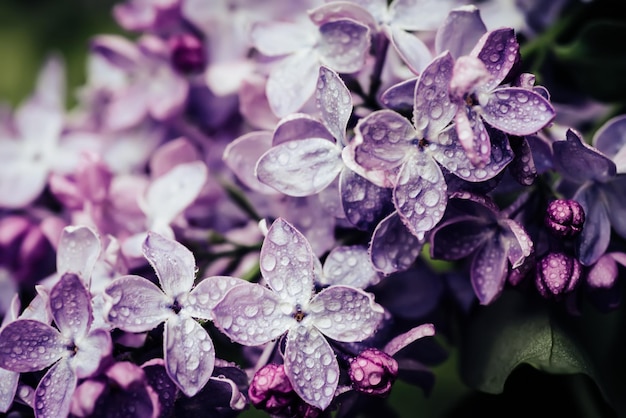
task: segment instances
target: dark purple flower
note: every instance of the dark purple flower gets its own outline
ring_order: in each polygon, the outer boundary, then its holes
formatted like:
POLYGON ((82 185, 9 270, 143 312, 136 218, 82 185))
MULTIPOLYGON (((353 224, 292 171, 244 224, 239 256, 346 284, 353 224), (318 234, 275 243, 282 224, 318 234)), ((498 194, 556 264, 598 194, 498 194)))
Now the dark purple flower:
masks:
POLYGON ((191 73, 200 73, 205 67, 206 63, 205 48, 201 40, 197 37, 189 33, 185 33, 172 36, 168 40, 171 56, 171 60, 173 67, 184 74, 191 73))
POLYGON ((375 348, 368 348, 360 353, 358 356, 350 359, 349 375, 353 386, 356 390, 367 394, 379 396, 387 396, 389 393, 398 373, 398 362, 386 353, 375 348))
POLYGON ((549 231, 557 237, 570 238, 577 236, 582 230, 585 219, 584 211, 580 204, 575 200, 557 199, 550 203, 546 211, 544 222, 549 231))
POLYGON ((250 401, 255 407, 266 411, 271 414, 279 414, 284 411, 293 403, 297 396, 286 374, 282 364, 277 364, 271 363, 264 366, 256 372, 250 384, 248 392, 250 401))
POLYGON ((558 299, 564 295, 573 291, 579 283, 582 273, 582 266, 576 258, 561 252, 550 252, 537 263, 535 283, 541 295, 546 298, 554 297, 558 299))

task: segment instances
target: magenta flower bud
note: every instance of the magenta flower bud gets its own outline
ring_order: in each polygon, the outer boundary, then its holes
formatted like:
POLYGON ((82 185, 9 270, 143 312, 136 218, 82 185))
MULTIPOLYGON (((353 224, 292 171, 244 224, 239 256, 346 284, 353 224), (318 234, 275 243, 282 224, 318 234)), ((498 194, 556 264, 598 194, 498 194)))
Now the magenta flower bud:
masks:
POLYGON ((582 230, 585 219, 584 211, 582 207, 578 202, 573 200, 558 199, 551 202, 547 208, 544 220, 546 226, 551 233, 558 237, 569 238, 577 236, 582 230))
POLYGON ((356 390, 370 395, 385 396, 389 393, 390 389, 398 374, 398 364, 396 360, 384 352, 374 348, 368 348, 359 354, 357 357, 350 359, 349 375, 356 390))
POLYGON ((202 41, 195 36, 190 34, 180 34, 172 36, 169 40, 172 64, 175 69, 183 73, 199 73, 204 69, 206 62, 204 47, 202 41))
POLYGON ((541 295, 546 298, 555 297, 559 297, 574 290, 580 280, 582 272, 582 267, 579 261, 575 258, 563 253, 550 253, 537 262, 536 281, 536 285, 541 295))
POLYGON ((277 414, 286 410, 297 397, 282 365, 270 363, 258 370, 255 374, 250 384, 248 392, 250 402, 257 408, 266 411, 271 414, 277 414))

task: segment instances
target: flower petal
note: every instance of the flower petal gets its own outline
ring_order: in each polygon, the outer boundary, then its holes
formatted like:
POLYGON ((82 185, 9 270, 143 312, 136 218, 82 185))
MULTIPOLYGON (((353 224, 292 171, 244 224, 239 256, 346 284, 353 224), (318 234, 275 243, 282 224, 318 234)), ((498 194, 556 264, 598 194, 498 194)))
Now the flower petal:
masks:
POLYGON ((62 337, 58 331, 49 325, 34 320, 20 319, 6 325, 0 334, 0 367, 13 371, 22 373, 41 370, 51 365, 67 353, 66 345, 68 341, 62 337))
POLYGON ((328 407, 334 396, 339 381, 339 367, 334 352, 327 341, 317 329, 299 325, 288 333, 284 359, 285 371, 296 393, 306 402, 323 410, 328 407))
POLYGON ((458 138, 472 164, 479 166, 483 166, 488 163, 491 153, 491 142, 485 126, 480 117, 470 108, 462 107, 458 109, 455 117, 455 121, 458 138))
POLYGON ((431 256, 437 259, 452 260, 457 260, 465 257, 473 252, 494 233, 493 229, 489 228, 489 223, 483 221, 479 218, 471 216, 461 216, 445 222, 435 228, 430 236, 431 252, 431 256))
POLYGON ((435 336, 435 328, 432 324, 428 323, 417 326, 402 334, 401 334, 394 338, 386 344, 383 350, 387 355, 394 356, 399 351, 416 340, 429 336, 435 336))
POLYGON ((195 320, 184 315, 177 315, 169 318, 166 322, 164 334, 164 358, 168 375, 187 396, 192 397, 202 389, 208 381, 213 371, 215 363, 215 352, 212 340, 205 329, 200 326, 195 320))
POLYGON ((215 325, 230 338, 238 343, 251 346, 260 345, 275 339, 287 331, 296 322, 292 315, 295 307, 280 300, 279 295, 260 285, 251 283, 244 283, 229 290, 213 310, 215 325))
POLYGON ((318 43, 317 47, 322 63, 327 65, 334 70, 341 73, 352 73, 360 70, 364 65, 369 51, 370 41, 370 32, 368 27, 355 21, 348 19, 339 19, 324 23, 319 28, 321 38, 318 43))
POLYGON ((411 266, 418 256, 425 241, 419 239, 413 234, 409 230, 399 217, 398 212, 394 211, 379 223, 373 233, 369 250, 372 263, 377 270, 386 275, 399 271, 406 270, 411 266))
POLYGON ((297 112, 307 101, 314 93, 318 74, 319 62, 315 53, 311 50, 307 49, 290 56, 282 61, 270 74, 266 86, 266 93, 271 108, 275 115, 281 118, 291 113, 297 112))
POLYGON ((0 368, 0 413, 6 413, 9 408, 12 404, 14 399, 18 383, 19 377, 19 373, 0 368))
POLYGON ((360 246, 340 246, 333 249, 328 255, 323 266, 323 274, 320 281, 322 285, 345 285, 354 287, 364 289, 379 282, 380 278, 377 272, 371 263, 367 248, 360 246))
POLYGON ((388 188, 383 188, 376 185, 347 167, 342 170, 339 180, 340 195, 342 200, 342 204, 346 218, 358 229, 365 230, 370 230, 374 228, 381 218, 393 208, 391 200, 392 191, 388 188))
POLYGON ((345 132, 353 107, 351 94, 343 81, 336 72, 325 66, 320 66, 316 95, 316 103, 321 113, 323 120, 330 131, 340 144, 345 142, 345 132))
POLYGON ((144 255, 154 269, 157 275, 162 288, 166 295, 173 297, 189 292, 193 285, 195 278, 195 259, 191 251, 181 244, 174 240, 168 239, 154 232, 149 232, 142 249, 144 255))
POLYGON ((90 282, 91 274, 101 251, 101 242, 94 230, 86 226, 69 226, 64 228, 58 245, 57 254, 57 271, 62 274, 68 272, 77 274, 83 281, 86 285, 90 282))
POLYGON ((41 380, 35 392, 34 399, 34 409, 36 418, 50 418, 65 417, 69 415, 72 397, 75 391, 77 384, 77 377, 68 360, 63 359, 50 368, 41 380))
POLYGON ((272 145, 272 133, 268 131, 255 131, 243 135, 228 144, 223 153, 223 159, 226 165, 239 179, 246 186, 255 191, 265 194, 278 194, 275 189, 265 184, 261 183, 255 175, 254 168, 259 159, 272 145))
POLYGON ((484 33, 486 33, 487 29, 481 17, 479 8, 474 5, 468 5, 459 7, 451 11, 438 29, 435 38, 435 51, 442 52, 448 50, 454 59, 464 55, 468 55, 484 33))
POLYGON ((324 289, 313 298, 309 306, 310 318, 311 323, 325 335, 335 340, 345 342, 352 342, 361 341, 373 335, 384 315, 384 309, 375 302, 372 294, 350 286, 336 285, 324 289))
POLYGON ((336 142, 335 138, 324 124, 314 117, 304 113, 294 113, 281 119, 274 129, 271 145, 275 146, 289 141, 312 138, 324 138, 334 143, 336 142))
POLYGON ((501 83, 505 78, 519 59, 519 47, 513 28, 500 28, 486 33, 480 38, 470 55, 477 57, 484 63, 492 77, 490 81, 485 84, 485 89, 490 90, 501 83))
POLYGON ((486 305, 490 303, 499 296, 504 286, 508 269, 508 264, 506 250, 497 235, 493 235, 492 237, 487 239, 474 255, 472 260, 470 276, 474 290, 481 304, 486 305))
POLYGON ((76 274, 66 273, 60 279, 55 286, 51 289, 49 297, 49 304, 52 315, 56 324, 62 335, 69 339, 80 338, 87 334, 91 325, 93 319, 92 315, 91 296, 83 283, 76 274))
POLYGON ((173 298, 167 296, 154 284, 145 278, 138 276, 127 275, 114 280, 105 290, 106 294, 111 298, 112 305, 108 314, 108 319, 114 327, 131 332, 144 332, 152 329, 171 316, 173 312, 169 307, 173 302, 173 298))
POLYGON ((230 289, 239 284, 245 283, 245 281, 240 279, 228 276, 212 276, 204 279, 191 291, 187 300, 183 308, 188 315, 195 318, 208 319, 212 319, 212 311, 215 306, 230 289))
POLYGON ((394 25, 387 28, 391 42, 396 51, 412 72, 416 74, 420 74, 432 59, 432 55, 428 47, 420 38, 394 25))
POLYGON ((580 134, 572 129, 568 129, 566 133, 566 140, 562 141, 555 141, 552 145, 554 153, 553 161, 555 170, 567 178, 578 183, 583 183, 589 180, 605 181, 609 178, 614 176, 616 172, 616 166, 610 159, 591 146, 584 142, 580 134))
POLYGON ((112 343, 111 336, 108 330, 100 329, 96 329, 89 333, 86 337, 76 341, 77 348, 76 355, 70 358, 71 364, 75 371, 78 378, 85 378, 90 376, 97 371, 103 358, 111 354, 112 348, 112 343))
POLYGON ((578 242, 578 259, 584 266, 589 266, 595 263, 606 251, 610 242, 611 226, 607 209, 600 194, 600 189, 593 187, 585 187, 577 192, 574 198, 583 207, 586 220, 578 242))

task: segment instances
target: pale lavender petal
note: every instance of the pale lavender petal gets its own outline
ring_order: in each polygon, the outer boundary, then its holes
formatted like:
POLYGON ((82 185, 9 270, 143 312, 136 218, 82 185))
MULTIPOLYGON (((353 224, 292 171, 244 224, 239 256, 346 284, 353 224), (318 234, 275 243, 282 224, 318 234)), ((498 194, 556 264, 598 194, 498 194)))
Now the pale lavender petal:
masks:
POLYGON ((603 124, 601 128, 597 130, 594 135, 592 143, 595 148, 609 158, 614 158, 620 151, 626 147, 626 115, 621 115, 612 118, 603 124))
POLYGON ((212 319, 212 310, 227 292, 233 287, 246 282, 241 279, 228 276, 212 276, 204 279, 190 292, 189 296, 185 302, 183 308, 184 312, 188 315, 195 318, 208 319, 212 319))
POLYGON ((499 88, 489 95, 488 102, 481 105, 483 111, 481 114, 485 121, 494 127, 510 134, 521 136, 533 134, 549 124, 554 119, 556 112, 550 103, 540 95, 530 90, 517 87, 509 87, 507 88, 499 88))
POLYGON ((36 418, 52 418, 65 417, 69 415, 71 402, 77 383, 77 377, 68 360, 63 359, 50 368, 41 380, 35 392, 34 401, 34 409, 36 418))
POLYGON ((568 129, 565 141, 555 141, 552 145, 554 153, 554 169, 565 177, 578 183, 583 183, 589 180, 605 181, 609 178, 614 176, 616 172, 616 166, 611 160, 594 148, 583 141, 582 137, 575 131, 568 129))
POLYGON ((415 155, 408 161, 404 165, 400 171, 393 193, 394 204, 401 218, 411 232, 420 239, 424 238, 424 234, 431 230, 442 219, 447 203, 447 186, 440 167, 430 156, 421 153, 415 155))
POLYGON ((374 231, 372 237, 369 250, 372 263, 377 270, 386 275, 399 271, 407 270, 414 263, 420 252, 425 241, 419 239, 413 234, 409 230, 402 221, 397 212, 393 212, 380 222, 374 231))
POLYGON ((519 59, 519 46, 513 28, 501 28, 485 33, 481 38, 471 53, 483 62, 492 76, 491 80, 485 85, 485 89, 492 89, 502 82, 519 59))
POLYGON ((278 218, 271 226, 263 243, 260 254, 260 266, 262 275, 267 281, 269 285, 283 300, 292 302, 294 306, 298 305, 303 308, 307 305, 312 295, 314 282, 314 264, 315 255, 307 239, 296 229, 282 218, 278 218))
POLYGON ((387 343, 382 351, 391 356, 393 356, 399 351, 416 340, 426 337, 435 335, 435 329, 433 325, 434 324, 426 323, 413 328, 406 332, 397 336, 387 343))
POLYGON ((140 52, 136 45, 128 39, 120 35, 99 35, 92 39, 90 43, 90 50, 105 59, 114 66, 127 70, 134 69, 140 59, 140 52))
POLYGON ((312 22, 319 26, 330 21, 342 19, 350 19, 366 25, 372 30, 376 30, 377 26, 377 23, 372 13, 362 5, 358 4, 358 1, 353 2, 343 1, 337 1, 323 4, 307 12, 312 22))
POLYGON ((271 108, 275 115, 279 117, 283 117, 300 110, 313 94, 315 90, 319 67, 319 62, 313 50, 307 50, 295 54, 285 59, 278 64, 269 75, 266 87, 266 93, 271 108))
POLYGON ((369 28, 363 24, 347 19, 342 19, 322 24, 319 28, 321 38, 317 46, 321 62, 334 70, 341 73, 352 73, 358 71, 364 66, 369 50, 370 43, 369 28))
POLYGON ((97 329, 89 333, 86 337, 76 341, 77 350, 76 355, 70 358, 71 364, 75 371, 78 378, 84 378, 89 377, 95 373, 98 369, 102 359, 111 354, 113 346, 109 330, 97 329))
POLYGON ((137 83, 123 89, 117 90, 107 105, 103 115, 103 124, 106 129, 113 131, 118 131, 137 126, 148 114, 148 92, 145 85, 137 83))
POLYGON ((192 161, 194 162, 184 163, 178 165, 163 175, 152 181, 143 198, 139 201, 144 211, 148 216, 149 223, 157 230, 159 226, 168 225, 186 208, 197 198, 207 181, 208 175, 208 171, 206 165, 203 161, 192 161))
POLYGON ((387 29, 390 33, 389 37, 393 46, 399 55, 413 73, 420 74, 432 59, 432 55, 427 45, 419 38, 415 35, 404 30, 394 25, 393 25, 387 29))
POLYGON ((140 276, 124 276, 114 280, 104 291, 111 299, 112 306, 108 314, 108 319, 112 326, 131 332, 144 332, 152 329, 174 314, 170 306, 174 303, 173 298, 167 296, 155 284, 140 276))
POLYGON ((46 185, 49 173, 49 168, 44 164, 35 165, 33 162, 26 160, 21 159, 4 162, 0 167, 0 206, 7 208, 21 208, 28 205, 39 196, 44 189, 46 185))
POLYGON ((431 256, 436 259, 457 260, 465 257, 475 251, 487 240, 493 235, 493 231, 487 222, 483 222, 477 218, 470 216, 462 216, 443 223, 434 230, 430 237, 430 244, 431 256))
POLYGON ((453 0, 393 0, 389 6, 392 23, 409 31, 435 30, 440 26, 448 13, 458 3, 453 0))
POLYGON ((14 116, 14 121, 17 130, 20 134, 23 141, 37 147, 45 152, 50 152, 50 149, 57 144, 63 127, 64 120, 64 116, 61 109, 51 108, 35 98, 31 98, 19 107, 17 109, 14 116))
POLYGON ((583 207, 586 219, 578 244, 578 258, 581 263, 586 266, 592 265, 604 254, 608 247, 611 233, 611 225, 606 207, 602 201, 602 197, 597 189, 593 187, 585 187, 577 192, 574 198, 583 207))
POLYGON ((6 413, 9 408, 13 402, 17 388, 19 377, 19 373, 0 368, 0 413, 6 413))
MULTIPOLYGON (((337 219, 327 212, 327 207, 323 206, 328 202, 323 202, 319 195, 305 197, 293 197, 287 196, 282 200, 284 212, 283 218, 292 224, 292 226, 304 235, 315 255, 313 262, 315 265, 319 264, 319 258, 334 246, 334 233, 337 222, 337 219)), ((328 188, 321 193, 326 194, 328 188)))
POLYGON ((200 326, 194 319, 183 315, 175 315, 166 321, 164 333, 164 357, 167 373, 186 396, 191 397, 198 393, 205 385, 211 376, 215 363, 215 352, 212 340, 205 329, 200 326))
POLYGON ((316 28, 312 25, 301 22, 257 22, 251 28, 250 35, 253 45, 263 54, 269 56, 277 56, 290 54, 313 46, 316 40, 315 32, 316 28))
POLYGON ((523 227, 512 219, 506 219, 502 221, 507 227, 500 240, 507 240, 509 241, 507 257, 513 269, 520 267, 533 251, 533 242, 531 238, 523 227))
POLYGON ((369 256, 368 249, 362 246, 340 246, 334 248, 328 255, 323 266, 323 274, 320 279, 321 285, 344 285, 364 289, 379 282, 380 278, 378 272, 374 269, 369 256))
POLYGON ((85 284, 89 283, 93 269, 101 251, 101 243, 99 238, 92 228, 85 226, 69 226, 64 228, 59 241, 57 249, 57 272, 62 274, 68 272, 77 274, 83 280, 85 284))
POLYGON ((456 127, 459 140, 466 152, 467 156, 474 165, 481 166, 489 162, 491 151, 491 146, 490 139, 484 124, 478 115, 471 108, 462 107, 457 110, 455 118, 456 127))
POLYGON ((616 232, 626 239, 626 176, 617 176, 613 181, 603 184, 601 187, 604 193, 607 209, 611 223, 611 225, 616 232))
POLYGON ((452 71, 454 66, 454 62, 451 55, 447 52, 435 58, 420 75, 414 94, 414 102, 413 117, 415 128, 419 136, 431 140, 435 140, 438 133, 442 131, 452 120, 457 111, 457 105, 450 100, 449 85, 452 78, 452 71))
POLYGON ((261 182, 273 187, 282 193, 292 196, 307 196, 316 194, 327 187, 339 174, 344 165, 341 156, 341 150, 339 146, 323 138, 310 138, 301 140, 289 141, 273 147, 260 157, 256 167, 256 175, 261 182))
POLYGON ((375 227, 377 222, 387 213, 391 211, 393 206, 391 201, 392 191, 390 188, 383 188, 378 186, 346 167, 341 173, 339 180, 340 194, 346 218, 357 228, 363 230, 369 230, 375 227))
POLYGON ((77 275, 70 273, 66 273, 60 279, 55 286, 51 289, 49 297, 49 304, 53 318, 62 335, 68 339, 81 338, 88 332, 93 319, 92 315, 91 296, 84 284, 77 275))
POLYGON ((13 371, 22 373, 41 370, 49 366, 68 353, 67 346, 71 342, 62 337, 57 330, 49 325, 34 320, 22 319, 9 323, 0 334, 0 367, 13 371))
POLYGON ((328 342, 317 329, 303 326, 297 326, 288 333, 285 351, 285 371, 296 393, 307 403, 323 410, 327 408, 334 397, 339 379, 339 367, 334 353, 328 342))
POLYGON ((337 341, 348 342, 362 341, 374 334, 384 315, 384 309, 375 302, 372 294, 350 286, 336 285, 324 289, 312 299, 309 306, 310 318, 311 323, 323 334, 337 341))
POLYGON ((186 104, 189 91, 189 84, 186 79, 181 76, 177 73, 167 64, 162 64, 158 77, 154 77, 148 86, 147 104, 150 115, 158 121, 166 121, 182 112, 186 104))
POLYGON ((382 93, 380 99, 384 106, 399 112, 409 112, 414 109, 415 97, 415 88, 418 78, 411 78, 401 82, 390 87, 382 93))
POLYGON ((487 239, 474 255, 471 266, 470 277, 475 293, 481 304, 486 305, 490 303, 499 296, 505 284, 508 271, 508 264, 506 251, 499 238, 495 235, 487 239))
POLYGON ((191 251, 183 245, 174 240, 168 239, 156 233, 149 232, 142 248, 143 253, 146 258, 154 269, 159 279, 162 288, 166 295, 174 297, 190 291, 195 281, 195 270, 196 268, 195 259, 191 251))
POLYGON ((65 109, 65 96, 67 87, 65 77, 65 63, 62 56, 57 53, 53 53, 47 56, 44 64, 38 74, 35 90, 35 95, 40 103, 53 109, 65 109))
POLYGON ((458 103, 461 104, 466 100, 467 96, 478 91, 485 93, 491 91, 484 88, 492 77, 484 63, 478 58, 471 56, 461 56, 454 62, 453 75, 449 85, 451 97, 458 103))
POLYGON ((345 142, 345 133, 348 122, 352 112, 352 97, 348 89, 343 81, 336 72, 324 66, 320 66, 318 81, 316 89, 316 104, 321 113, 322 119, 330 131, 340 144, 345 142))
POLYGON ((276 126, 273 135, 271 145, 276 146, 289 141, 313 138, 324 138, 335 144, 335 139, 324 124, 312 116, 304 113, 295 113, 282 118, 276 126))
POLYGON ((218 304, 213 308, 214 323, 221 331, 234 341, 240 344, 251 346, 260 345, 276 339, 286 332, 296 321, 293 317, 295 307, 281 300, 276 293, 260 285, 251 283, 244 283, 229 290, 218 304))
POLYGON ((451 11, 437 31, 435 39, 435 50, 438 52, 449 51, 453 58, 457 58, 464 55, 468 55, 482 36, 488 31, 481 17, 479 8, 474 5, 468 5, 459 7, 451 11))
POLYGON ((275 194, 278 192, 273 188, 260 182, 254 172, 254 168, 259 158, 272 146, 272 133, 268 131, 256 131, 242 135, 227 145, 223 154, 223 159, 226 165, 237 177, 244 185, 255 191, 265 194, 275 194))

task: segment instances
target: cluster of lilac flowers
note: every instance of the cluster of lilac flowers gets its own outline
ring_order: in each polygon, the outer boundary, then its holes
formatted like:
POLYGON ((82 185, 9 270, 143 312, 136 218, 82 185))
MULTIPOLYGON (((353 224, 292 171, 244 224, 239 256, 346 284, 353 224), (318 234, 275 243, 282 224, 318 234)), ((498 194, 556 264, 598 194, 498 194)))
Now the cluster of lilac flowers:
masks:
MULTIPOLYGON (((587 303, 604 314, 621 305, 620 275, 626 255, 626 115, 613 115, 588 138, 583 115, 578 119, 524 68, 519 38, 530 39, 538 33, 522 21, 529 10, 475 6, 462 1, 357 0, 335 1, 126 0, 114 6, 113 17, 131 36, 99 35, 89 41, 87 82, 76 91, 76 106, 67 110, 63 57, 51 55, 41 70, 33 93, 14 109, 0 108, 0 399, 0 412, 37 417, 129 417, 236 416, 252 406, 275 417, 356 416, 371 398, 384 403, 398 378, 429 393, 436 383, 431 356, 419 354, 445 341, 452 327, 445 309, 464 316, 498 303, 508 291, 576 318, 587 303)), ((604 117, 607 108, 599 106, 593 116, 604 117)))

